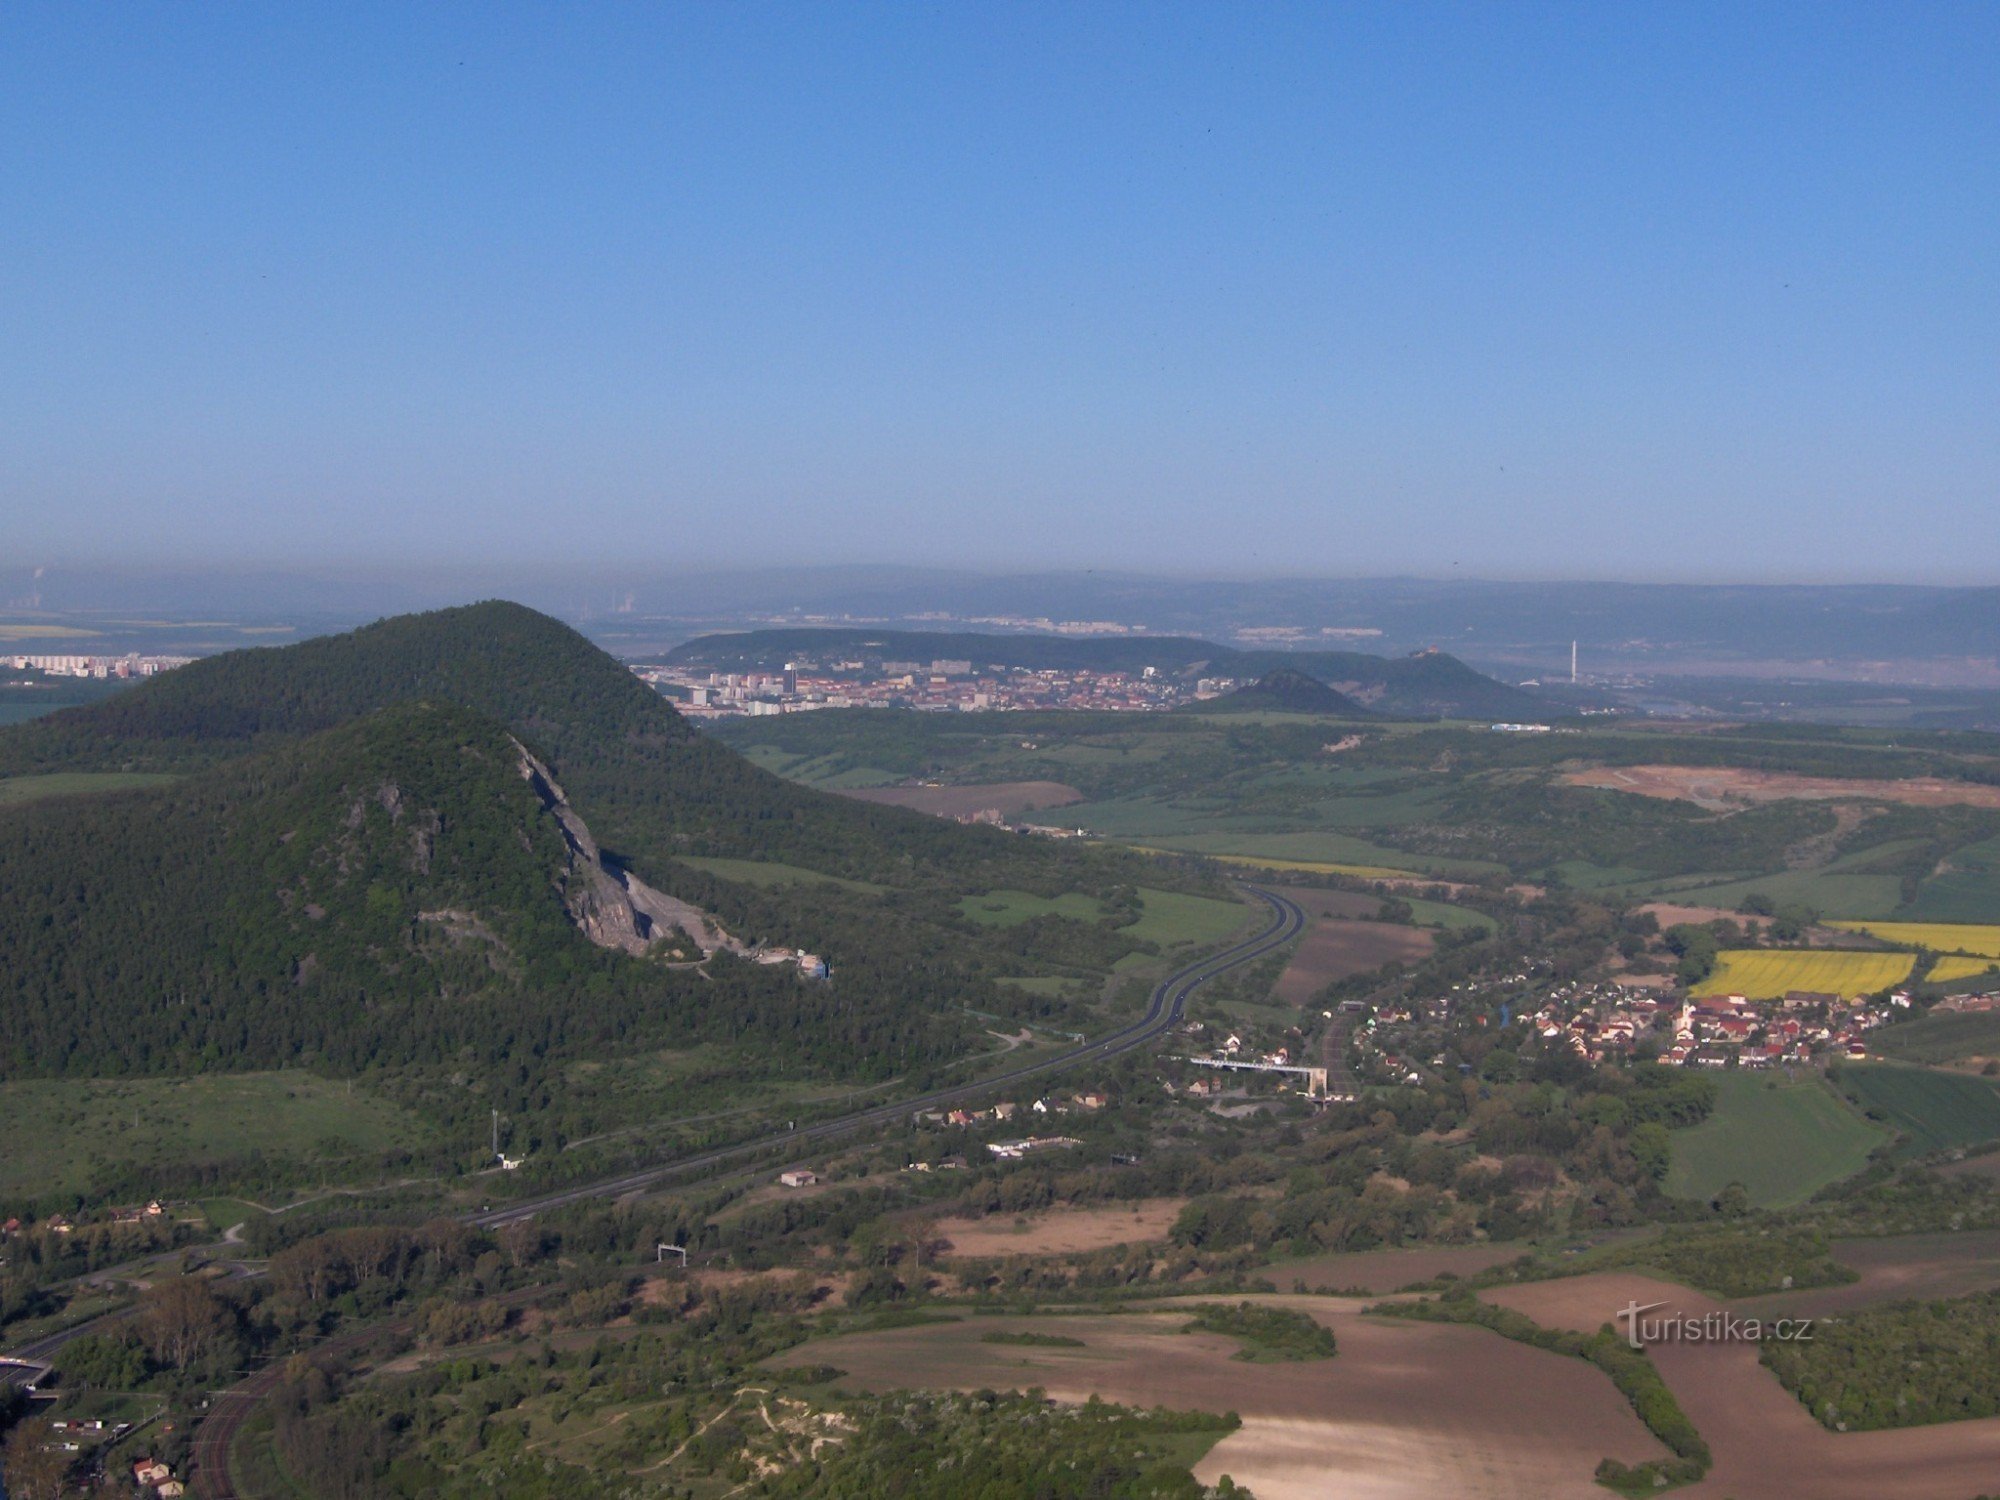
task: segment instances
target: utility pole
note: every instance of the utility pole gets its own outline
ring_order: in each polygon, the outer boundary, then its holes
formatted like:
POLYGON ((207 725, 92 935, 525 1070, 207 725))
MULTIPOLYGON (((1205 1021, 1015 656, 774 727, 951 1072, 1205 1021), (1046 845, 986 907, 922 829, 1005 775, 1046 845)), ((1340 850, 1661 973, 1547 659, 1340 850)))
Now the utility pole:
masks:
POLYGON ((1570 685, 1576 685, 1578 678, 1578 642, 1573 638, 1570 669, 1570 685))
POLYGON ((492 1123, 491 1150, 492 1156, 497 1160, 499 1156, 498 1139, 498 1111, 496 1107, 491 1111, 492 1123))

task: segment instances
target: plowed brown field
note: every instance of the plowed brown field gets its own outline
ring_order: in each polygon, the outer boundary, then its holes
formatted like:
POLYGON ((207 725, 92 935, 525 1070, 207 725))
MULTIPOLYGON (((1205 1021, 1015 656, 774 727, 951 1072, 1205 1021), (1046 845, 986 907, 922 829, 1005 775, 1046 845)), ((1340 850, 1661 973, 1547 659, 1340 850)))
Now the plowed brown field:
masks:
POLYGON ((1329 983, 1379 968, 1392 961, 1414 962, 1431 953, 1434 941, 1432 933, 1424 929, 1381 922, 1320 918, 1311 925, 1273 989, 1278 1000, 1302 1006, 1329 983))
POLYGON ((1582 1362, 1508 1342, 1481 1330, 1361 1318, 1359 1301, 1283 1297, 1263 1299, 1307 1311, 1336 1329, 1341 1351, 1332 1360, 1275 1364, 1238 1362, 1231 1338, 1180 1332, 1186 1309, 1120 1316, 987 1318, 814 1341, 779 1356, 778 1364, 831 1364, 848 1372, 843 1384, 874 1390, 915 1387, 968 1389, 1041 1387, 1058 1400, 1083 1401, 1092 1394, 1137 1405, 1238 1411, 1245 1425, 1211 1450, 1195 1471, 1208 1484, 1227 1473, 1263 1500, 1432 1500, 1439 1496, 1516 1500, 1524 1495, 1602 1500, 1591 1472, 1607 1453, 1634 1463, 1664 1452, 1602 1375, 1582 1362), (1054 1332, 1085 1341, 1081 1349, 982 1344, 981 1334, 1001 1330, 1054 1332))
MULTIPOLYGON (((1885 1500, 1957 1500, 1994 1490, 2000 1471, 2000 1418, 1892 1431, 1836 1434, 1818 1424, 1759 1362, 1755 1346, 1745 1343, 1665 1343, 1648 1351, 1681 1405, 1713 1450, 1716 1463, 1704 1481, 1677 1494, 1745 1500, 1885 1500)), ((1696 1319, 1724 1305, 1675 1285, 1624 1272, 1600 1274, 1507 1288, 1481 1294, 1551 1326, 1592 1329, 1612 1320, 1628 1302, 1668 1304, 1645 1315, 1657 1319, 1677 1310, 1696 1319)))

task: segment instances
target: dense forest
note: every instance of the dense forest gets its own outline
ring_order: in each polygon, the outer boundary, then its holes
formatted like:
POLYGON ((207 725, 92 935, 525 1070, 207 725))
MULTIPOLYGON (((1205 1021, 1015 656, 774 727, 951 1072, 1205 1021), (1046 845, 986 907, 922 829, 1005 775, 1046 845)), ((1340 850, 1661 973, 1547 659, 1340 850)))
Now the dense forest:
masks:
POLYGON ((563 903, 571 872, 560 833, 516 768, 518 753, 505 731, 459 708, 413 705, 389 709, 290 747, 230 763, 162 790, 33 803, 0 820, 0 881, 13 897, 1 908, 0 1053, 9 1072, 118 1074, 301 1064, 349 1072, 377 1065, 502 1059, 707 1037, 756 1036, 769 1045, 809 1052, 826 1069, 902 1066, 951 1053, 962 1029, 883 977, 838 993, 745 962, 717 959, 703 976, 597 948, 578 934, 563 903))
POLYGON ((843 799, 786 782, 690 730, 669 704, 572 630, 516 605, 488 604, 386 621, 345 636, 206 659, 100 702, 0 732, 0 772, 143 769, 179 777, 149 790, 44 798, 0 812, 0 952, 0 1065, 12 1074, 129 1074, 300 1065, 349 1074, 369 1067, 470 1067, 511 1077, 510 1104, 535 1109, 551 1059, 715 1040, 754 1049, 762 1068, 869 1079, 962 1055, 975 1028, 968 1013, 1039 1018, 1067 1002, 991 982, 997 975, 1097 972, 1143 944, 1118 932, 1136 883, 1190 882, 1127 855, 1070 847, 843 799), (615 865, 706 909, 741 938, 812 948, 834 964, 832 984, 802 984, 795 973, 718 956, 695 971, 594 947, 571 920, 578 873, 557 824, 519 772, 523 744, 546 763, 615 865), (1047 918, 1010 928, 981 928, 958 910, 961 897, 994 888, 1097 894, 1111 916, 1102 924, 1047 918), (701 854, 781 862, 833 878, 777 890, 726 879, 681 861, 701 854))

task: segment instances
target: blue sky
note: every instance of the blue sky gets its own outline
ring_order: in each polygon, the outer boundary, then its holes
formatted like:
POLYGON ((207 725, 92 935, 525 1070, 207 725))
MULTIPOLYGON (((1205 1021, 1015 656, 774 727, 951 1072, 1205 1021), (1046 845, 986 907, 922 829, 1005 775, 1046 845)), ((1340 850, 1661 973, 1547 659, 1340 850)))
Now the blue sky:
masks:
POLYGON ((854 560, 1344 575, 2000 579, 2000 7, 1936 5, 353 5, 78 6, 12 3, 0 15, 0 546, 22 560, 521 562, 697 567, 854 560))

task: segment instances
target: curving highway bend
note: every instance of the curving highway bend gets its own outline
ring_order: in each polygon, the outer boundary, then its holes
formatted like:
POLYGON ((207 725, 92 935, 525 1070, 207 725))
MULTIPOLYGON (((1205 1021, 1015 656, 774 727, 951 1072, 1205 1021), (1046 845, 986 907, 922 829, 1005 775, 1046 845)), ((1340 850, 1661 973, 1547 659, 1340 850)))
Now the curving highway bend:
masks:
POLYGON ((617 1197, 650 1188, 674 1176, 776 1148, 787 1143, 824 1140, 988 1092, 1017 1081, 1133 1050, 1155 1039, 1182 1018, 1188 997, 1206 980, 1269 953, 1297 936, 1306 920, 1302 909, 1287 897, 1264 888, 1246 885, 1240 887, 1271 908, 1271 924, 1254 936, 1218 954, 1201 959, 1164 978, 1152 991, 1145 1015, 1120 1030, 1067 1051, 980 1080, 873 1107, 794 1130, 776 1134, 466 1216, 472 1224, 491 1228, 535 1216, 548 1210, 594 1198, 617 1197))
MULTIPOLYGON (((1175 971, 1153 988, 1146 1012, 1134 1022, 1102 1038, 995 1075, 771 1135, 465 1216, 468 1223, 492 1228, 590 1199, 621 1197, 659 1185, 673 1177, 800 1142, 821 1141, 1003 1088, 1012 1083, 1130 1051, 1157 1039, 1182 1018, 1189 996, 1208 979, 1268 954, 1298 936, 1306 920, 1302 909, 1287 897, 1265 888, 1247 885, 1241 888, 1270 908, 1270 923, 1254 936, 1175 971)), ((195 1436, 192 1468, 195 1493, 205 1500, 239 1500, 228 1472, 228 1456, 237 1433, 281 1377, 282 1365, 273 1363, 217 1397, 195 1436)), ((383 1332, 388 1325, 376 1325, 335 1336, 318 1347, 328 1350, 357 1346, 383 1332)), ((41 1342, 36 1351, 46 1357, 64 1342, 99 1325, 93 1323, 41 1342)))

